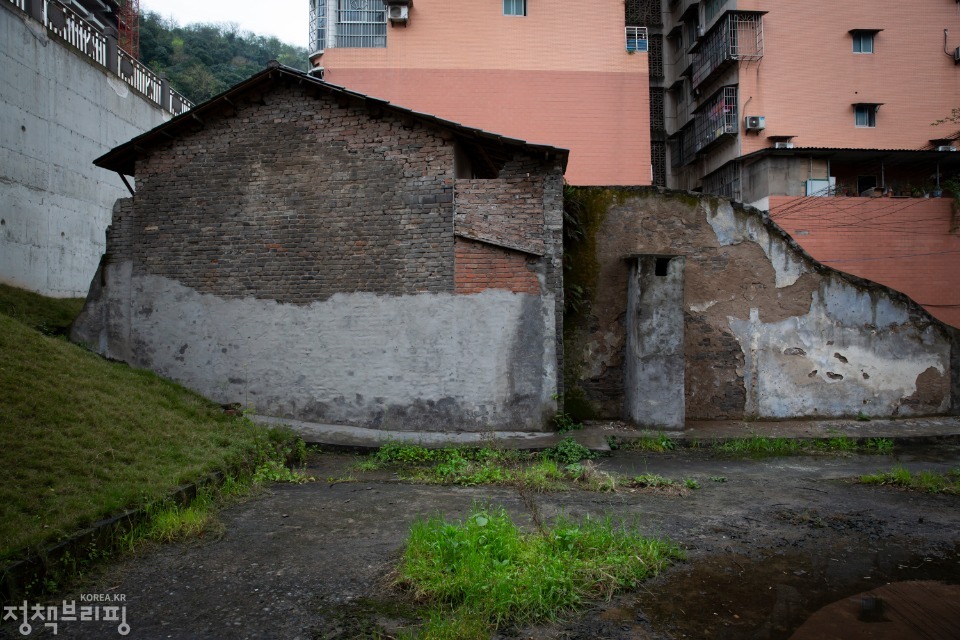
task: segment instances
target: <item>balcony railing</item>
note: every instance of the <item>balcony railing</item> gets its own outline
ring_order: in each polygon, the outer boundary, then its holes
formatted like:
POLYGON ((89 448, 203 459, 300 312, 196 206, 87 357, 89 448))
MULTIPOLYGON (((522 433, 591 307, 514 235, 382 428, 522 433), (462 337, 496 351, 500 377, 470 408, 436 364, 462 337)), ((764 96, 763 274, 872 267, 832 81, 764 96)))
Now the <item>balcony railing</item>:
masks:
POLYGON ((712 194, 728 198, 735 201, 742 201, 742 192, 741 187, 742 179, 741 175, 742 169, 740 161, 733 161, 728 163, 720 169, 704 177, 702 185, 704 193, 712 194))
POLYGON ((762 14, 728 13, 702 39, 694 55, 692 81, 694 86, 698 87, 727 65, 739 61, 756 61, 761 59, 763 55, 762 14))
POLYGON ((99 65, 118 76, 156 105, 174 115, 178 115, 191 108, 193 104, 177 92, 170 88, 166 79, 156 74, 117 46, 116 35, 105 34, 68 7, 55 0, 7 0, 12 4, 44 25, 50 33, 99 65))
POLYGON ((697 154, 724 137, 736 136, 739 132, 737 86, 725 86, 707 100, 695 115, 696 150, 697 154))

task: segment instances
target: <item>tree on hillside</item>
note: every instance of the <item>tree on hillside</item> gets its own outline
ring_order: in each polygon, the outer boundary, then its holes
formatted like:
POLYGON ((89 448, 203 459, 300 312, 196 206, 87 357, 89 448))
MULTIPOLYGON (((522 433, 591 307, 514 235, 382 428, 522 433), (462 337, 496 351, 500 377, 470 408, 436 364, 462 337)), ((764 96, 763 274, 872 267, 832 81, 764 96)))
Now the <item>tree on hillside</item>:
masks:
POLYGON ((140 33, 140 59, 155 72, 165 73, 176 90, 195 103, 204 101, 263 69, 270 60, 276 60, 287 66, 307 70, 307 49, 286 44, 273 37, 260 36, 248 31, 240 31, 238 25, 234 23, 180 25, 153 12, 147 12, 141 16, 140 33))

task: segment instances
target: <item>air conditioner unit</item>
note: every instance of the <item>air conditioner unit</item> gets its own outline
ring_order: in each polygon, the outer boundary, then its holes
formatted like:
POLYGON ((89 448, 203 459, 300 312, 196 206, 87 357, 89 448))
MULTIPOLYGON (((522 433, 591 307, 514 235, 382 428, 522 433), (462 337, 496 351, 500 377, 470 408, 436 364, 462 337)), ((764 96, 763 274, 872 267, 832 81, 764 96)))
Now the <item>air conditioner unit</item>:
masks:
POLYGON ((794 149, 794 143, 792 142, 779 141, 774 143, 774 149, 794 149))
POLYGON ((747 131, 760 131, 765 129, 765 116, 745 116, 745 127, 747 131))
POLYGON ((316 78, 320 80, 324 80, 324 67, 320 66, 318 67, 314 67, 309 70, 308 73, 309 76, 316 78))
POLYGON ((388 10, 388 17, 391 23, 397 23, 406 24, 409 19, 409 5, 389 5, 388 10))
POLYGON ((942 145, 937 147, 936 148, 937 151, 946 152, 953 152, 957 151, 956 147, 955 147, 948 145, 942 145))

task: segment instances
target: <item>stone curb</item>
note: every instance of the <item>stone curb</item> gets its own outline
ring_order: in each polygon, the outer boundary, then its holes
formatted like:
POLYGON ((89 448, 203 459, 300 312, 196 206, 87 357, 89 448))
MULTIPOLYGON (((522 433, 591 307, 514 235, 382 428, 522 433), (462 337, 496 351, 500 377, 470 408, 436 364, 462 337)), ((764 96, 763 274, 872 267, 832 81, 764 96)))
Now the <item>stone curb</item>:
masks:
MULTIPOLYGON (((15 598, 22 598, 27 585, 41 584, 51 570, 66 558, 85 559, 90 549, 113 551, 117 535, 132 528, 147 518, 147 506, 131 509, 98 521, 89 527, 74 533, 63 540, 4 566, 0 572, 0 604, 12 603, 15 598)), ((195 482, 181 485, 166 497, 181 506, 189 506, 196 496, 199 489, 212 484, 219 486, 226 476, 218 470, 195 482)))

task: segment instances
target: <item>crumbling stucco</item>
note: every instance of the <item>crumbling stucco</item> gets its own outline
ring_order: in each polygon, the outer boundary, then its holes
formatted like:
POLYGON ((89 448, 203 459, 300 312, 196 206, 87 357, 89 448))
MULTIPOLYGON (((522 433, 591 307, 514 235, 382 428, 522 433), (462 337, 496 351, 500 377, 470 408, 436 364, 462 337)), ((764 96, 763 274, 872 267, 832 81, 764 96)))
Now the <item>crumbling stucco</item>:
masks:
POLYGON ((949 361, 954 350, 948 329, 903 295, 879 285, 840 274, 815 262, 761 212, 714 197, 637 188, 619 190, 605 198, 589 194, 577 196, 608 203, 592 241, 597 261, 597 286, 583 317, 568 320, 568 327, 576 327, 578 351, 568 355, 584 362, 573 381, 603 417, 619 416, 625 403, 623 379, 628 272, 627 256, 642 254, 677 255, 686 257, 684 285, 685 387, 674 391, 685 395, 687 420, 748 417, 855 416, 860 412, 878 416, 949 413, 958 378, 949 361))

